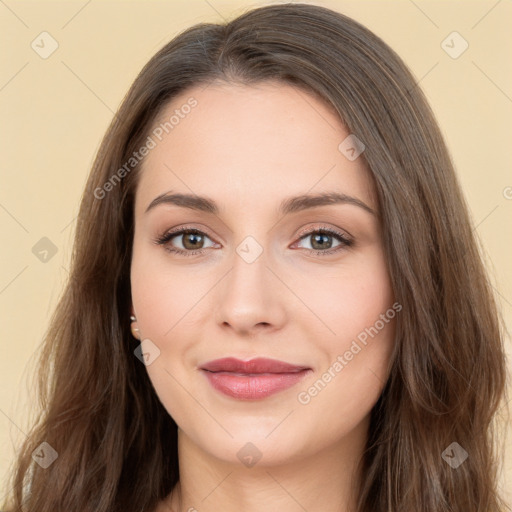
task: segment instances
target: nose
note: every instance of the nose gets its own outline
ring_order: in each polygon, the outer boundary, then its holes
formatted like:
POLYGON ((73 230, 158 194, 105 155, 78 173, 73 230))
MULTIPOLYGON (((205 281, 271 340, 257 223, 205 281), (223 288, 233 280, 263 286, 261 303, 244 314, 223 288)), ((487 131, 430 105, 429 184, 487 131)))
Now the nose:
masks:
POLYGON ((215 299, 215 315, 217 323, 224 329, 231 329, 240 335, 249 336, 254 335, 263 330, 270 332, 282 328, 286 320, 287 312, 286 303, 291 301, 292 295, 274 269, 270 267, 266 251, 262 252, 254 261, 246 257, 246 253, 242 251, 234 253, 232 267, 219 285, 215 299))

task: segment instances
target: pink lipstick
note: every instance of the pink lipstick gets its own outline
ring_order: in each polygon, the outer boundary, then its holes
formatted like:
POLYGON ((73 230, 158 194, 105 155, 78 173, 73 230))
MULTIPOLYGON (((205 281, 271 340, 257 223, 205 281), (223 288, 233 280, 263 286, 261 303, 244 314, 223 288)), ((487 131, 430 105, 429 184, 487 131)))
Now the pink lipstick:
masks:
POLYGON ((205 363, 200 368, 206 376, 213 388, 228 396, 242 400, 253 400, 262 399, 289 388, 299 382, 310 372, 311 368, 304 366, 298 366, 274 359, 260 358, 244 361, 234 358, 222 358, 205 363))

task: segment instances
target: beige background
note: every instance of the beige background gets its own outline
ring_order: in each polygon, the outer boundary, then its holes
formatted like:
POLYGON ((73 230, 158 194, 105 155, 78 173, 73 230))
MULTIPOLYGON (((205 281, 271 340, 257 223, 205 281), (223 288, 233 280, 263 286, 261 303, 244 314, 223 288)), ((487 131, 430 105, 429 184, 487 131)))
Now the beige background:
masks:
MULTIPOLYGON (((79 200, 92 160, 111 117, 142 65, 180 30, 200 22, 219 22, 232 18, 251 7, 280 2, 248 2, 221 0, 153 1, 69 1, 63 2, 5 0, 0 3, 0 29, 3 51, 0 58, 1 165, 0 218, 3 243, 0 270, 0 299, 2 347, 0 362, 0 485, 13 461, 14 447, 23 440, 29 424, 29 413, 34 403, 33 370, 43 333, 65 281, 79 200), (58 49, 45 60, 31 48, 32 41, 41 46, 39 35, 45 30, 58 42, 58 49), (49 238, 58 251, 44 264, 31 249, 43 237, 49 238)), ((429 99, 446 138, 471 210, 475 228, 485 247, 494 284, 509 331, 511 327, 512 287, 511 253, 512 187, 511 163, 512 109, 512 1, 477 1, 353 1, 335 0, 308 2, 329 7, 355 18, 383 38, 409 65, 429 99), (444 51, 440 43, 455 30, 470 44, 467 50, 455 60, 444 51)), ((509 435, 502 483, 512 503, 512 440, 509 435)), ((455 51, 463 41, 454 40, 455 51)), ((50 39, 45 39, 45 49, 50 48, 50 39)), ((512 355, 510 339, 506 350, 512 355)))

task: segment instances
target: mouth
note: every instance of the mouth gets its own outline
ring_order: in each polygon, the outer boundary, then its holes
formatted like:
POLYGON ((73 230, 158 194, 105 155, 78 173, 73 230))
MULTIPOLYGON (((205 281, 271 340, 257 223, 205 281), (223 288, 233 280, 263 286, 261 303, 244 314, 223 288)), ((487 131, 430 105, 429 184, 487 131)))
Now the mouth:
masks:
POLYGON ((213 388, 227 396, 241 400, 257 400, 262 399, 289 388, 301 381, 304 377, 312 371, 308 366, 296 365, 272 359, 260 358, 244 361, 234 358, 224 358, 211 361, 202 365, 200 368, 213 388))

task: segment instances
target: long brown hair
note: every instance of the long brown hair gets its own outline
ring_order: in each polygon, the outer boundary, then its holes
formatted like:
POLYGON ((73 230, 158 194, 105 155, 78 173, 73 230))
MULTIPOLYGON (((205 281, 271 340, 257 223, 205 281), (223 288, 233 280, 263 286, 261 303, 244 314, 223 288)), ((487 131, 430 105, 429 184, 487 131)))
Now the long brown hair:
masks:
POLYGON ((361 462, 364 476, 359 492, 358 512, 497 512, 506 508, 497 494, 496 413, 505 394, 506 375, 502 325, 450 157, 426 99, 402 60, 379 37, 348 17, 320 6, 293 3, 256 8, 225 24, 199 24, 184 31, 166 45, 147 63, 133 84, 104 137, 82 197, 76 230, 70 277, 45 336, 39 371, 39 396, 42 414, 19 453, 12 477, 10 511, 47 512, 149 512, 178 482, 177 426, 157 398, 144 366, 133 354, 138 344, 129 332, 130 268, 133 234, 133 204, 140 165, 125 167, 135 151, 143 145, 156 118, 172 98, 189 87, 218 80, 246 84, 275 80, 302 88, 335 109, 348 131, 356 135, 367 147, 362 155, 373 175, 378 195, 386 255, 395 298, 404 307, 397 321, 391 374, 371 415, 370 437, 361 462), (46 470, 32 460, 32 452, 45 441, 58 453, 58 457, 46 470), (455 469, 443 455, 456 442, 469 456, 455 469))

